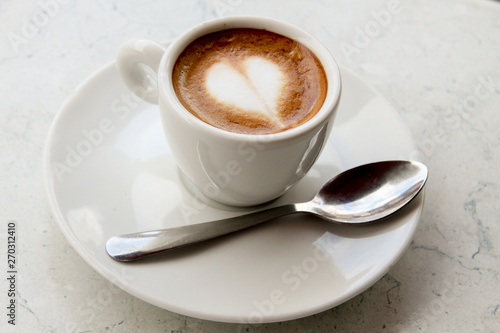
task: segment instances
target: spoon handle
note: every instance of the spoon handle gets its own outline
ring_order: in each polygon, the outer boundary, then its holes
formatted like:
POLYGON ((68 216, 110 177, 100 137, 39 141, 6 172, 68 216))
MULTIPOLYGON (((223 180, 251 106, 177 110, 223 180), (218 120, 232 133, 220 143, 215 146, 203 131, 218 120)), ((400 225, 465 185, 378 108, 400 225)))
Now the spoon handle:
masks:
POLYGON ((290 204, 248 214, 220 220, 153 231, 141 232, 111 237, 106 243, 106 248, 107 252, 113 259, 124 262, 137 260, 150 255, 187 245, 200 242, 251 227, 269 220, 297 212, 296 205, 290 204))

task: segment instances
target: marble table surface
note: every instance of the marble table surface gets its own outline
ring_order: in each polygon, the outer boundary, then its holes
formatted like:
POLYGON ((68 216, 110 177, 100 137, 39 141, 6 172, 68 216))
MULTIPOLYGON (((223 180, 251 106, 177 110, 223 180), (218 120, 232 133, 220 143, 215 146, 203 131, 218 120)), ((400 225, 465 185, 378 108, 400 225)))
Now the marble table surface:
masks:
POLYGON ((2 281, 0 285, 0 332, 379 332, 500 332, 500 131, 500 2, 484 0, 404 1, 400 0, 348 1, 249 0, 147 1, 5 0, 0 5, 0 225, 2 281), (413 240, 401 259, 383 278, 361 294, 334 308, 309 317, 284 322, 258 325, 220 323, 188 317, 158 308, 120 290, 97 273, 75 252, 58 228, 48 204, 44 185, 43 160, 44 145, 51 124, 60 107, 83 80, 114 58, 117 49, 124 40, 138 36, 164 40, 173 38, 199 22, 217 17, 238 14, 249 14, 269 16, 297 25, 315 36, 327 46, 340 64, 356 74, 377 90, 395 107, 413 135, 422 159, 431 168, 423 212, 413 240), (9 324, 8 229, 13 220, 16 225, 17 243, 16 326, 9 324))

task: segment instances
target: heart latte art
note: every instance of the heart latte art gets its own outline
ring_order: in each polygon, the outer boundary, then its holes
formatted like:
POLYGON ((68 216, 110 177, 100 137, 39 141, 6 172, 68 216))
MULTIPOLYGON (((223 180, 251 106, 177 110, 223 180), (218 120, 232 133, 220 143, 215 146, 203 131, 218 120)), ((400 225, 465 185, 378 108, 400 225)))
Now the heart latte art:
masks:
POLYGON ((278 126, 282 126, 279 114, 280 98, 287 79, 286 74, 281 71, 278 65, 268 60, 256 56, 252 56, 234 64, 228 61, 222 61, 214 64, 207 70, 206 84, 205 88, 213 98, 225 106, 232 109, 236 112, 245 113, 268 118, 278 126))
POLYGON ((301 44, 287 37, 263 30, 251 29, 231 29, 210 34, 199 38, 189 45, 177 59, 172 76, 175 91, 180 101, 189 112, 210 125, 233 132, 253 134, 265 134, 279 132, 299 126, 314 116, 321 107, 326 95, 327 82, 323 68, 313 53, 301 44))

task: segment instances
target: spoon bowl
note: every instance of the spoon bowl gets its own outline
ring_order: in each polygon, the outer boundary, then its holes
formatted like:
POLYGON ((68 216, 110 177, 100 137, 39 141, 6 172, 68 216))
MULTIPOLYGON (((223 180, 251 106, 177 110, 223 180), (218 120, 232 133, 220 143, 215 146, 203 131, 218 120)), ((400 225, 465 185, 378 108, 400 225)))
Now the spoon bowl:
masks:
POLYGON ((346 171, 333 178, 322 187, 312 201, 302 204, 297 204, 300 210, 308 211, 332 222, 350 224, 357 224, 375 222, 388 216, 399 210, 415 197, 424 186, 428 176, 428 170, 422 163, 406 161, 386 161, 362 165, 346 171))
POLYGON ((423 189, 428 177, 428 171, 426 166, 420 162, 410 161, 382 161, 363 165, 344 171, 325 184, 311 201, 303 203, 291 204, 275 207, 252 213, 222 220, 153 231, 148 231, 111 237, 106 244, 107 253, 115 260, 126 262, 135 260, 171 249, 196 243, 238 231, 282 216, 299 212, 307 212, 318 216, 330 222, 346 224, 364 224, 378 221, 393 214, 409 203, 423 189))

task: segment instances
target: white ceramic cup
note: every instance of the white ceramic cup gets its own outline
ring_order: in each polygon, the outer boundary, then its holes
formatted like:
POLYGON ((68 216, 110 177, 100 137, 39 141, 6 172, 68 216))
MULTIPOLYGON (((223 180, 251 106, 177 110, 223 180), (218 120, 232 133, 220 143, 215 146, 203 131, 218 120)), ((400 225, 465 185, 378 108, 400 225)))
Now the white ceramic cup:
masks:
POLYGON ((309 34, 291 25, 268 18, 251 16, 232 16, 213 20, 202 23, 190 29, 169 44, 163 44, 149 40, 137 39, 126 42, 119 49, 116 61, 122 79, 131 90, 146 101, 159 104, 163 127, 168 144, 180 170, 206 196, 224 204, 240 206, 249 206, 265 203, 282 195, 307 173, 319 155, 330 133, 341 94, 341 78, 337 64, 326 48, 309 34), (321 108, 314 117, 302 125, 279 133, 256 135, 235 133, 217 128, 202 121, 185 109, 176 96, 171 78, 174 65, 181 52, 193 41, 199 37, 214 32, 233 28, 251 28, 268 30, 291 38, 305 45, 317 56, 324 68, 327 78, 328 88, 326 98, 321 108))

